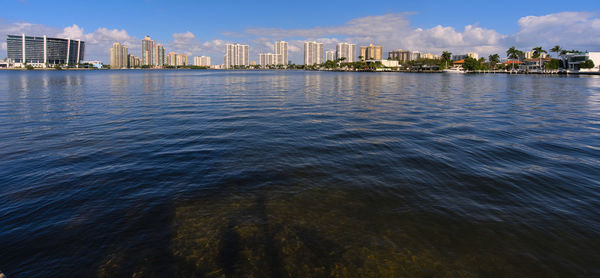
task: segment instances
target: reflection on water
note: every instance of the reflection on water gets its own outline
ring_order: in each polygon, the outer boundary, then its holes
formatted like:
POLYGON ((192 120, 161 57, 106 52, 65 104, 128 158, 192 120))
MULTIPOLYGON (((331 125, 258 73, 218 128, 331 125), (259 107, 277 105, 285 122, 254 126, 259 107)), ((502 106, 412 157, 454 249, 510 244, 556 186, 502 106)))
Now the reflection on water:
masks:
POLYGON ((98 276, 103 277, 324 277, 491 277, 599 277, 600 212, 600 78, 568 77, 278 71, 68 71, 0 72, 0 231, 0 251, 0 269, 10 277, 98 276))

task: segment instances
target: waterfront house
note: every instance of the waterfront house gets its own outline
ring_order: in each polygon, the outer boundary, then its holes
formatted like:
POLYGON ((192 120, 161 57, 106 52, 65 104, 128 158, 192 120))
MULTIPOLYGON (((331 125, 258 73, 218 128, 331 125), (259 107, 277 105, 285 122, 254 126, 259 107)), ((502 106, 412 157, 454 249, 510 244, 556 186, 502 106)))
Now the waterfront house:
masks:
POLYGON ((548 57, 549 58, 537 58, 525 59, 521 65, 520 64, 519 69, 528 72, 541 72, 543 69, 544 64, 551 61, 552 59, 548 57))
POLYGON ((566 63, 566 68, 568 72, 600 72, 600 52, 575 52, 573 53, 568 53, 562 56, 564 65, 566 63), (594 68, 584 69, 580 69, 580 64, 590 59, 594 64, 594 68))

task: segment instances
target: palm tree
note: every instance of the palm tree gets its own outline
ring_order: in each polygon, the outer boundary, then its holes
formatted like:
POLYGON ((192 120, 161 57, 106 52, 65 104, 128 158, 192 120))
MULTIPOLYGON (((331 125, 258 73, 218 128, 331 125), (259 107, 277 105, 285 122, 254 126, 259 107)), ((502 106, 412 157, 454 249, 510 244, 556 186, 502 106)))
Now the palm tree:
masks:
POLYGON ((554 47, 550 49, 550 53, 551 52, 559 54, 562 52, 562 48, 558 45, 555 45, 554 47))
POLYGON ((516 49, 516 48, 517 47, 513 46, 507 50, 506 53, 507 57, 510 59, 519 59, 520 55, 519 55, 521 51, 516 49))
POLYGON ((542 47, 540 46, 536 47, 535 47, 531 50, 533 50, 533 58, 537 58, 541 56, 541 53, 547 53, 547 51, 542 49, 542 47))
POLYGON ((451 60, 451 54, 453 54, 448 51, 444 51, 441 56, 442 60, 446 60, 447 61, 451 60))

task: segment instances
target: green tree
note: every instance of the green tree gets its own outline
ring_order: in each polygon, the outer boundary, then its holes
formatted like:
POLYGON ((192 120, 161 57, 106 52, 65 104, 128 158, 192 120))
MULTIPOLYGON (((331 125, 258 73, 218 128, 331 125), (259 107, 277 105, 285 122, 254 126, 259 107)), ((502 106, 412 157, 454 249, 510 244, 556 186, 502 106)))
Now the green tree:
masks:
POLYGON ((541 46, 537 46, 539 47, 535 47, 531 50, 533 50, 533 56, 531 57, 535 58, 539 58, 540 57, 542 53, 547 53, 546 49, 545 51, 541 46))
POLYGON ((554 70, 558 69, 561 65, 561 60, 557 59, 552 59, 544 64, 544 67, 549 70, 554 70))
POLYGON ((54 67, 55 70, 62 70, 62 67, 58 64, 57 63, 54 67))
POLYGON ((493 55, 489 55, 488 59, 490 64, 493 68, 496 68, 496 65, 500 62, 500 58, 498 54, 491 54, 493 55))
POLYGON ((591 60, 587 60, 579 64, 579 67, 582 68, 586 69, 593 68, 595 65, 593 61, 591 60))
POLYGON ((448 51, 444 51, 441 56, 441 60, 439 65, 441 69, 442 68, 446 68, 448 67, 452 64, 451 61, 451 55, 453 54, 448 51))
POLYGON ((513 46, 507 50, 506 53, 507 57, 510 59, 516 60, 520 60, 523 55, 523 52, 515 48, 517 47, 513 46))
POLYGON ((481 68, 481 63, 480 61, 469 56, 467 56, 464 60, 464 62, 462 66, 465 70, 469 71, 480 70, 481 68))
POLYGON ((31 65, 27 65, 24 67, 28 70, 34 70, 34 67, 31 65))

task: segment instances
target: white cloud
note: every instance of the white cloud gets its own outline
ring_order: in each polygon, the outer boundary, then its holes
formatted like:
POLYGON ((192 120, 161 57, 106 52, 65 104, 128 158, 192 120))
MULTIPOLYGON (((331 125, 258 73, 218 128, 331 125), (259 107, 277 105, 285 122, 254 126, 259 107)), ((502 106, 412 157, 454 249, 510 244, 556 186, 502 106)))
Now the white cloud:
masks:
POLYGON ((516 45, 530 48, 537 46, 541 46, 549 48, 555 45, 559 45, 565 48, 583 48, 579 50, 599 50, 600 40, 600 19, 595 14, 587 12, 564 12, 540 16, 528 16, 520 18, 518 22, 520 29, 514 36, 512 36, 510 42, 516 45))

